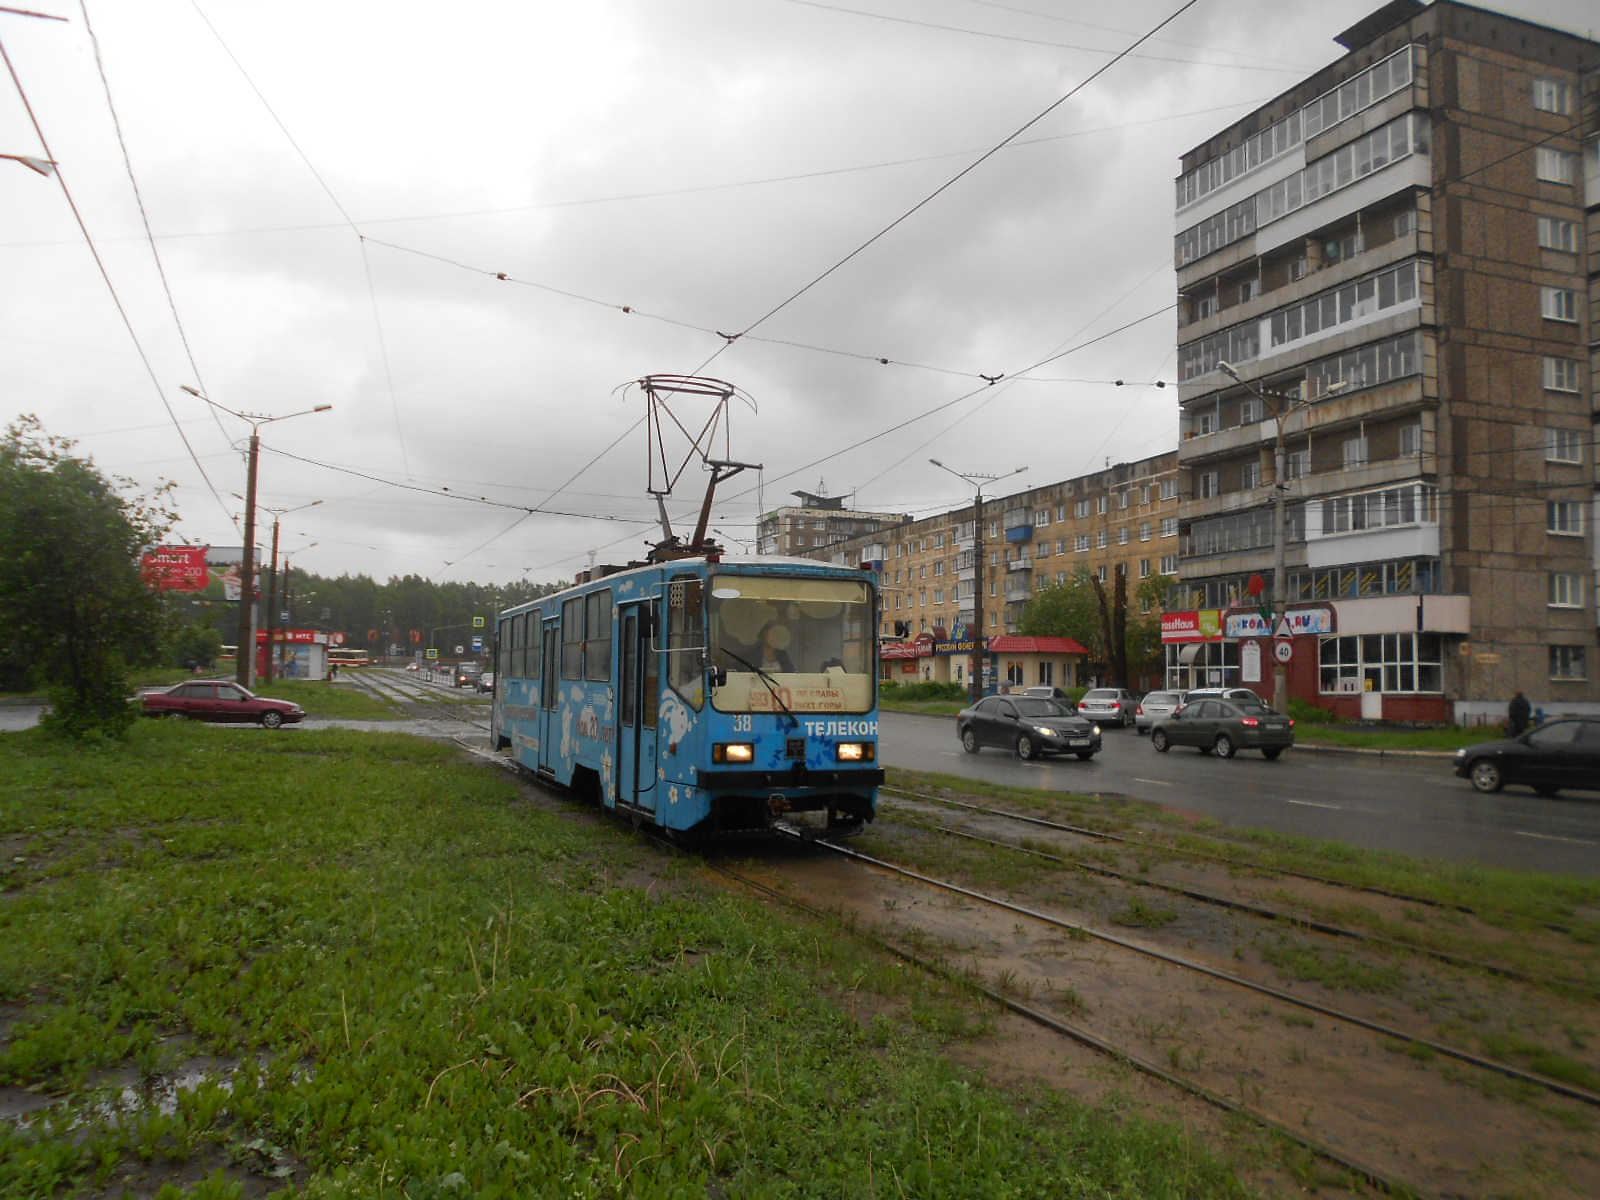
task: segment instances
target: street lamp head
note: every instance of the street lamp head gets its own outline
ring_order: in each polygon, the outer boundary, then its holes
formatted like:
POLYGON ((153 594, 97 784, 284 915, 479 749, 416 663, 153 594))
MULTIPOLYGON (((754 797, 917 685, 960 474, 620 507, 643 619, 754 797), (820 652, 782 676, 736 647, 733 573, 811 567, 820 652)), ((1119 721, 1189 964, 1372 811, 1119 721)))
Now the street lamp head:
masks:
POLYGON ((1224 360, 1218 360, 1216 368, 1236 381, 1240 380, 1239 374, 1235 367, 1230 363, 1224 360))
POLYGON ((940 460, 933 458, 929 458, 927 461, 933 465, 943 468, 945 465, 940 460))
POLYGON ((334 407, 330 404, 315 405, 312 411, 317 412, 329 411, 334 407))
POLYGON ((195 387, 188 385, 180 385, 182 390, 198 398, 206 399, 202 393, 195 387))
POLYGON ((1324 388, 1321 394, 1325 396, 1331 395, 1342 391, 1346 389, 1350 386, 1348 380, 1338 380, 1324 388))

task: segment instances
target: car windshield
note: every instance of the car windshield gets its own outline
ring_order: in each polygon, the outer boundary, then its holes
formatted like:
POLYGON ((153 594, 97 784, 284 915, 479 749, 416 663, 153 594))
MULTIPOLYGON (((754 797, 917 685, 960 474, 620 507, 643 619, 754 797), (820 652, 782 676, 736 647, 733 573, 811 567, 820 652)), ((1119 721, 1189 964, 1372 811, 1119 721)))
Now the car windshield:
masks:
POLYGON ((1064 717, 1075 715, 1070 708, 1058 701, 1052 699, 1039 697, 1023 697, 1014 701, 1020 715, 1031 718, 1064 717))

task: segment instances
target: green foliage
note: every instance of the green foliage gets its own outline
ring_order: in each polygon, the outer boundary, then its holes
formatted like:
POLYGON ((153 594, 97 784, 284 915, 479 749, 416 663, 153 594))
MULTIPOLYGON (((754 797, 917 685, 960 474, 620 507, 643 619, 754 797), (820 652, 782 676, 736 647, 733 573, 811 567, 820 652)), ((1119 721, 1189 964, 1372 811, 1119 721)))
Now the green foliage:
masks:
POLYGON ((880 683, 880 700, 884 703, 909 703, 925 701, 964 701, 968 695, 967 689, 962 684, 933 681, 919 681, 915 683, 905 684, 890 680, 880 683))
POLYGON ((1290 697, 1288 705, 1288 715, 1292 717, 1298 726, 1313 725, 1332 725, 1338 723, 1338 717, 1331 711, 1296 697, 1290 697))
POLYGON ((54 708, 47 727, 77 740, 123 734, 134 717, 126 703, 129 668, 154 661, 164 641, 165 612, 158 598, 145 586, 138 569, 141 551, 158 542, 172 522, 163 487, 148 499, 132 492, 132 481, 102 477, 91 461, 71 455, 72 443, 46 435, 35 417, 21 416, 0 438, 0 624, 6 628, 14 667, 22 666, 33 682, 50 686, 54 708))
POLYGON ((1079 568, 1072 579, 1063 584, 1051 584, 1037 588, 1024 609, 1018 622, 1018 633, 1023 636, 1053 636, 1074 638, 1089 650, 1092 660, 1103 662, 1106 656, 1106 635, 1098 602, 1087 568, 1079 568))

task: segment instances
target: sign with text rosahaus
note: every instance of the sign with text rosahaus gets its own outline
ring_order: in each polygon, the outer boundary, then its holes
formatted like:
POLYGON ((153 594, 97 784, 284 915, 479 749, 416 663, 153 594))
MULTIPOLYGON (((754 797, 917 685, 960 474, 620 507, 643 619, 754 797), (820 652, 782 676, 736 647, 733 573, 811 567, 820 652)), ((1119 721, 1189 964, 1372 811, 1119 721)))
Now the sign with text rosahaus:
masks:
POLYGON ((140 571, 146 586, 159 591, 199 592, 204 590, 210 582, 210 572, 207 564, 208 546, 180 546, 159 546, 141 556, 140 571))

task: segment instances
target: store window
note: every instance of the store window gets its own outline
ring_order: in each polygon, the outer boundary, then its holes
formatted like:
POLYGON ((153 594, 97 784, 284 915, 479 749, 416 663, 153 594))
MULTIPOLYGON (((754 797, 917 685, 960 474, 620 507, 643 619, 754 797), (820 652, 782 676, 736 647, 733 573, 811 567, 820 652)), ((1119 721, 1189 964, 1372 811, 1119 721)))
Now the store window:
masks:
POLYGON ((1322 638, 1319 646, 1320 692, 1332 695, 1375 691, 1404 694, 1437 693, 1442 690, 1442 651, 1440 635, 1431 633, 1396 633, 1322 638))

